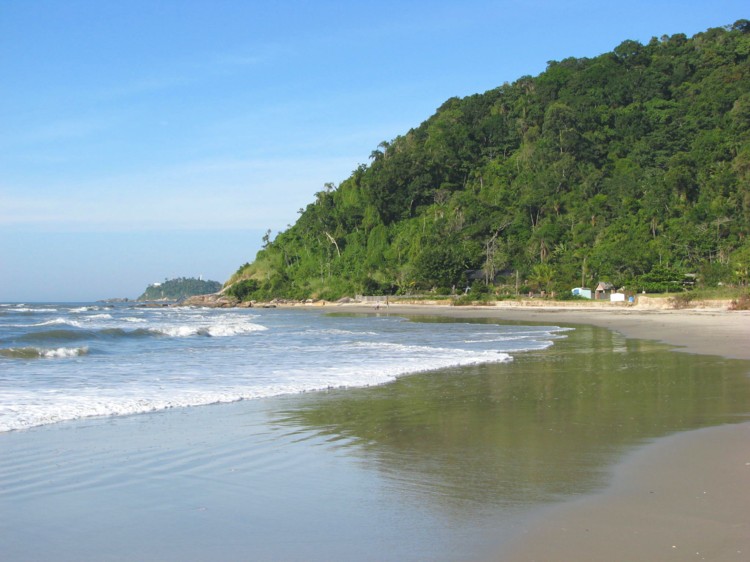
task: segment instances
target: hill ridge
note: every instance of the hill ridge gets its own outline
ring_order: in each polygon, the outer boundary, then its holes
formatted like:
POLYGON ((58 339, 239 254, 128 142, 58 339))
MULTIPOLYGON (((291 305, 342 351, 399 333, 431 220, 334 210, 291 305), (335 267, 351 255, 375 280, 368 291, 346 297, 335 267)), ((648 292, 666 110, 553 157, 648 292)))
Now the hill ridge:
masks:
POLYGON ((425 122, 388 142, 382 142, 352 174, 338 185, 327 183, 291 227, 272 238, 269 230, 253 263, 244 264, 225 285, 225 291, 243 300, 268 300, 273 297, 334 299, 353 294, 402 294, 417 291, 451 293, 471 284, 477 292, 501 293, 521 289, 560 290, 605 280, 634 289, 660 290, 671 286, 686 273, 696 274, 700 284, 747 283, 750 255, 750 22, 742 19, 732 25, 710 29, 689 38, 682 34, 654 38, 646 45, 627 39, 610 52, 591 58, 569 58, 552 62, 537 77, 525 76, 481 94, 447 100, 425 122))

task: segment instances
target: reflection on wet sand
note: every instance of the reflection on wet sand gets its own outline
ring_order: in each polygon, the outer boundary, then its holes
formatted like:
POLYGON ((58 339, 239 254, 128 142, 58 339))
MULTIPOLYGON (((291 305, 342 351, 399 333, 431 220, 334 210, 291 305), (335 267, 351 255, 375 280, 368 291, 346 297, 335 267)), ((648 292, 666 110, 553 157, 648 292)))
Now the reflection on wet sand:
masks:
POLYGON ((549 350, 519 354, 512 363, 475 366, 414 375, 385 386, 357 390, 335 391, 306 398, 299 407, 284 411, 279 420, 332 439, 342 438, 341 444, 387 477, 403 496, 441 504, 444 508, 473 510, 531 506, 595 489, 605 483, 611 466, 627 448, 676 431, 746 420, 750 391, 746 362, 677 353, 662 344, 627 339, 607 330, 591 327, 578 327, 549 350))

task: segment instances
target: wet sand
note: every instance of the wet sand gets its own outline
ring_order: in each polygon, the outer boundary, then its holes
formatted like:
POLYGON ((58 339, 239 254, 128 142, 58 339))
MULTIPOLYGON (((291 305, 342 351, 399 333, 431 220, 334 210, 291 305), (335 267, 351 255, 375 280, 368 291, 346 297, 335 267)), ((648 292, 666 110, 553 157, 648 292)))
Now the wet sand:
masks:
POLYGON ((517 543, 502 552, 497 559, 510 562, 532 561, 610 560, 673 561, 697 560, 720 561, 746 561, 750 557, 750 425, 746 423, 691 431, 660 439, 627 456, 615 469, 611 485, 601 493, 553 508, 529 525, 517 543))
MULTIPOLYGON (((698 560, 731 561, 748 560, 750 554, 750 422, 690 431, 658 439, 628 455, 613 468, 611 483, 604 491, 556 506, 542 514, 523 530, 519 539, 502 550, 495 559, 506 561, 633 560, 698 560)), ((524 309, 497 307, 442 307, 390 306, 388 313, 418 312, 457 318, 489 317, 515 321, 550 322, 557 324, 590 324, 616 331, 629 338, 655 340, 676 346, 675 351, 750 360, 750 313, 712 310, 647 311, 628 309, 524 309)))

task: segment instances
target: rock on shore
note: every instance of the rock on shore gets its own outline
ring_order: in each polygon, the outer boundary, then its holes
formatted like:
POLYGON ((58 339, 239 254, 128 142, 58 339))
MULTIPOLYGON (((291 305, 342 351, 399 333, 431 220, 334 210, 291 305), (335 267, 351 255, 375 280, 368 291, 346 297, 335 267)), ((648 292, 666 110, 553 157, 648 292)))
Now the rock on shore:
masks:
POLYGON ((241 303, 237 298, 218 293, 190 296, 180 303, 181 306, 193 306, 219 308, 229 308, 241 306, 249 307, 251 303, 241 303))

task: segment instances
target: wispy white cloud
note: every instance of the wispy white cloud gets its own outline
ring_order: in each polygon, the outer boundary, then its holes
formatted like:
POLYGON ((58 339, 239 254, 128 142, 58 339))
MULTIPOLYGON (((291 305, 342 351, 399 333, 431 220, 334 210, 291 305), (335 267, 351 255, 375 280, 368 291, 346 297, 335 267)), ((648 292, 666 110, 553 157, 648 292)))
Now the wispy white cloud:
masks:
POLYGON ((80 139, 108 130, 116 126, 119 120, 112 115, 104 116, 100 114, 95 116, 82 116, 58 119, 20 130, 12 131, 7 130, 4 134, 0 135, 0 147, 7 147, 28 144, 35 144, 56 142, 80 139))
POLYGON ((159 229, 281 229, 296 219, 296 210, 308 204, 327 181, 340 181, 356 167, 350 158, 314 159, 241 159, 223 158, 188 161, 156 170, 103 177, 85 182, 70 182, 66 180, 44 185, 0 185, 0 226, 26 230, 63 231, 131 231, 159 229))
POLYGON ((129 198, 123 195, 107 195, 102 197, 83 199, 75 197, 53 196, 41 200, 34 198, 0 198, 4 210, 0 217, 0 226, 24 230, 52 231, 113 232, 154 230, 235 229, 259 228, 259 224, 267 225, 269 220, 279 221, 278 212, 272 205, 251 201, 251 197, 208 192, 166 196, 129 198))
POLYGON ((148 94, 158 93, 166 90, 188 86, 194 79, 184 73, 177 72, 173 69, 163 69, 155 74, 142 76, 129 80, 122 80, 95 90, 89 94, 91 99, 104 100, 114 100, 148 94))
POLYGON ((164 61, 153 68, 143 68, 142 74, 131 79, 126 79, 94 91, 92 97, 96 99, 120 99, 160 93, 166 91, 188 88, 198 83, 211 80, 220 75, 226 75, 235 72, 241 72, 270 63, 286 52, 286 48, 279 45, 268 44, 252 49, 240 49, 228 52, 193 54, 190 59, 164 61))
POLYGON ((209 75, 216 72, 221 72, 227 68, 234 68, 238 70, 270 64, 294 54, 295 50, 293 43, 284 43, 271 40, 271 41, 256 42, 250 41, 228 50, 208 52, 198 57, 193 57, 184 64, 187 68, 205 75, 209 75))

